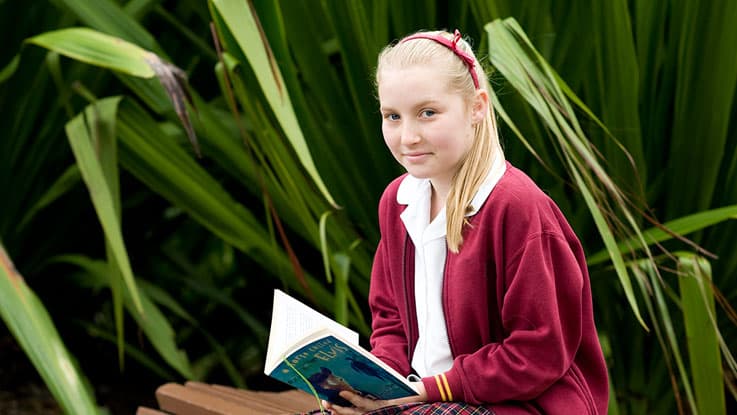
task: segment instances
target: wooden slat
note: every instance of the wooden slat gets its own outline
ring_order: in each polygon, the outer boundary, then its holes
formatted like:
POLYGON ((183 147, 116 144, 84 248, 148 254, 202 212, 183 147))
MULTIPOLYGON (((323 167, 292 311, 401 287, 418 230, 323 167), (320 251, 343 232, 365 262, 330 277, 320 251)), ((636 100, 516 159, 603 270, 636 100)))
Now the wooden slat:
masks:
POLYGON ((280 392, 253 391, 234 388, 221 385, 212 385, 212 388, 221 391, 226 391, 236 396, 242 397, 249 401, 258 401, 266 403, 279 408, 284 412, 292 413, 305 412, 318 408, 319 404, 315 397, 304 392, 296 389, 280 392))
POLYGON ((170 415, 170 414, 155 409, 144 407, 138 407, 136 413, 136 415, 170 415))
POLYGON ((256 411, 261 414, 282 414, 290 412, 282 408, 278 405, 274 405, 269 402, 257 399, 250 399, 242 394, 239 394, 225 388, 217 389, 210 385, 197 382, 187 382, 186 389, 195 390, 239 406, 247 407, 252 410, 256 411))
POLYGON ((192 388, 187 388, 182 385, 174 383, 168 383, 159 387, 156 392, 157 400, 161 409, 179 415, 255 415, 263 413, 223 399, 203 391, 192 388))
POLYGON ((168 383, 159 387, 156 392, 156 396, 160 409, 178 415, 280 415, 306 412, 318 406, 315 398, 303 392, 295 390, 284 392, 260 392, 244 390, 220 385, 213 385, 197 382, 187 382, 185 386, 175 383, 168 383))

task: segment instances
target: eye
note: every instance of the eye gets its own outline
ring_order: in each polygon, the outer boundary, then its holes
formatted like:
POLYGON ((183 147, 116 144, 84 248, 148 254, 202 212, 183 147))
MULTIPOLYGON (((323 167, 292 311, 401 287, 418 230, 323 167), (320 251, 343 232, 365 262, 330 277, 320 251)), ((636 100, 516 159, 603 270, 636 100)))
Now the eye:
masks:
POLYGON ((421 116, 425 118, 429 118, 435 115, 437 113, 433 110, 429 109, 426 109, 421 112, 421 116))
POLYGON ((395 113, 386 113, 388 114, 384 114, 384 119, 391 121, 395 121, 400 119, 399 115, 395 113))

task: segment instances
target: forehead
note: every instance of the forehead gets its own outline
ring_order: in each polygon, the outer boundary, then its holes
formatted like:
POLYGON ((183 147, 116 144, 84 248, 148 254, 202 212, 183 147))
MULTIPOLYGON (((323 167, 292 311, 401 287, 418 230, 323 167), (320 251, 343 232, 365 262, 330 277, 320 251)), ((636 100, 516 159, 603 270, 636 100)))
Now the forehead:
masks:
POLYGON ((423 101, 425 100, 445 98, 451 94, 448 81, 442 72, 430 65, 415 65, 407 67, 384 67, 377 75, 378 87, 378 93, 382 106, 386 104, 392 105, 396 102, 405 102, 409 100, 423 101))

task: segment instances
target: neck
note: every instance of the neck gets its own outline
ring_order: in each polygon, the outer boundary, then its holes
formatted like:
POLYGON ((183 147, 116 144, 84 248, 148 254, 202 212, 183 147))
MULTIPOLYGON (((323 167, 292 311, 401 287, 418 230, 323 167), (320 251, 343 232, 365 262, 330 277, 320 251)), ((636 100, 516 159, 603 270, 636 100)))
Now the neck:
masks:
POLYGON ((431 222, 443 208, 446 204, 447 197, 449 190, 449 185, 439 185, 431 181, 431 193, 430 216, 431 222))

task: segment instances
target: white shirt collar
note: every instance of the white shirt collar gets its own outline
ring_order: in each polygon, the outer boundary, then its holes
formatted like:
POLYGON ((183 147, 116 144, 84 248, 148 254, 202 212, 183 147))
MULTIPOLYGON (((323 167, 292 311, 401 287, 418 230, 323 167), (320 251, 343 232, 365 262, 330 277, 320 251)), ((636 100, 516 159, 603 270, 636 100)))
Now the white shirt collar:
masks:
POLYGON ((407 205, 407 206, 400 216, 411 238, 416 245, 420 245, 425 241, 444 237, 446 233, 445 207, 441 210, 431 223, 430 220, 430 208, 431 186, 429 179, 419 179, 409 174, 402 182, 398 191, 398 201, 401 193, 402 201, 398 202, 407 205))

